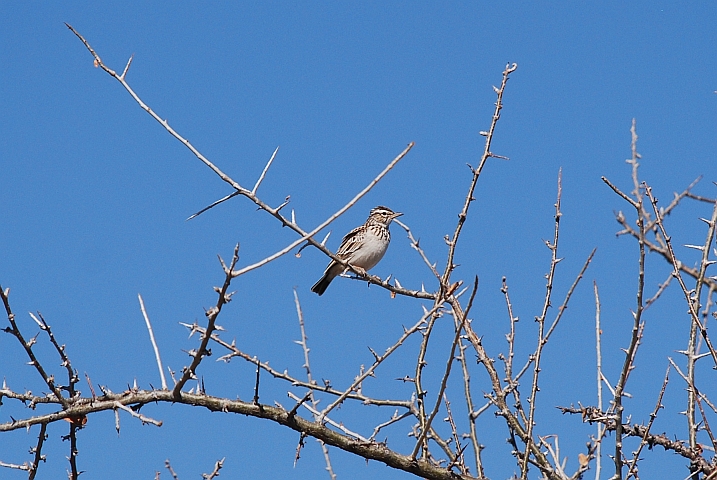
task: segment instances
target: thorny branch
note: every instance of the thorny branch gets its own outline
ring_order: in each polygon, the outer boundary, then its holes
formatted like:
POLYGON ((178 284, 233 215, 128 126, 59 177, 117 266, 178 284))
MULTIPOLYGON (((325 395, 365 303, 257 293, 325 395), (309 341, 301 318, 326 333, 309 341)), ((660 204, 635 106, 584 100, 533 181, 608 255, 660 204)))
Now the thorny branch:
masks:
MULTIPOLYGON (((603 408, 603 399, 602 388, 604 375, 602 369, 602 346, 601 337, 602 333, 601 326, 601 306, 597 282, 593 282, 595 301, 595 324, 596 346, 596 360, 597 382, 597 407, 601 412, 603 408)), ((598 423, 595 441, 596 448, 595 452, 596 460, 595 479, 600 480, 600 475, 602 467, 602 441, 605 431, 604 424, 598 423)))
POLYGON ((677 279, 681 287, 688 305, 693 324, 698 327, 714 361, 716 367, 717 365, 717 352, 713 346, 707 332, 706 326, 702 324, 699 314, 700 299, 702 287, 705 283, 705 275, 706 269, 710 262, 708 262, 709 249, 713 239, 717 222, 717 202, 714 207, 711 220, 707 222, 709 226, 707 237, 704 245, 701 249, 703 254, 697 279, 697 284, 694 291, 689 290, 683 280, 679 270, 677 267, 678 261, 673 250, 670 236, 667 235, 662 218, 657 208, 657 200, 652 194, 651 188, 645 184, 645 191, 649 198, 655 212, 656 222, 665 240, 671 261, 674 267, 674 275, 677 279), (691 293, 694 292, 694 299, 691 293))
MULTIPOLYGON (((297 342, 302 348, 304 355, 304 367, 306 371, 308 383, 312 385, 316 383, 312 376, 309 357, 309 352, 308 341, 305 329, 304 318, 296 289, 294 289, 294 297, 300 328, 301 336, 301 340, 297 342)), ((334 472, 327 446, 323 441, 318 440, 325 460, 327 470, 331 479, 336 480, 336 476, 334 472)), ((314 411, 317 410, 318 404, 315 398, 313 389, 309 389, 307 394, 308 398, 311 402, 314 411)), ((301 443, 301 441, 297 448, 297 459, 301 443)), ((319 420, 318 416, 314 414, 314 420, 319 420)))
POLYGON ((655 419, 660 409, 663 408, 662 401, 667 385, 669 376, 670 367, 668 366, 662 386, 654 410, 650 415, 650 419, 637 451, 633 456, 633 460, 630 465, 627 474, 627 479, 634 475, 637 479, 636 469, 640 454, 645 446, 647 445, 647 439, 655 419))
MULTIPOLYGON (((313 236, 353 205, 362 196, 366 193, 406 155, 413 143, 390 163, 369 185, 344 207, 314 230, 308 233, 298 227, 292 214, 291 221, 279 212, 289 201, 274 209, 257 198, 256 193, 276 155, 275 151, 252 190, 245 189, 208 160, 191 144, 173 129, 139 98, 126 81, 131 59, 120 75, 107 67, 85 39, 76 30, 67 25, 84 44, 95 60, 95 66, 100 67, 118 81, 141 107, 163 126, 169 133, 182 143, 201 161, 235 190, 235 194, 225 197, 230 198, 236 194, 245 196, 266 211, 299 234, 300 238, 284 249, 261 261, 243 268, 237 268, 238 256, 238 244, 235 249, 232 260, 228 266, 220 259, 225 274, 224 285, 215 289, 218 294, 217 304, 206 312, 208 322, 206 327, 188 326, 201 334, 199 347, 189 352, 192 359, 191 364, 183 369, 181 377, 176 381, 173 389, 169 392, 162 374, 162 390, 142 391, 135 387, 118 396, 104 389, 99 397, 93 390, 91 400, 78 397, 70 402, 63 399, 58 388, 52 388, 56 393, 55 397, 42 398, 26 394, 19 394, 4 387, 1 392, 8 398, 29 399, 32 405, 44 403, 53 404, 60 401, 64 411, 33 417, 24 422, 25 427, 40 422, 43 426, 66 417, 72 421, 70 434, 72 446, 71 461, 73 476, 79 475, 74 460, 76 452, 76 418, 86 418, 87 414, 107 409, 127 411, 144 422, 162 424, 136 412, 145 403, 168 401, 196 405, 213 400, 221 401, 221 410, 232 410, 226 399, 213 399, 205 392, 203 387, 197 389, 197 393, 183 392, 183 388, 189 380, 196 377, 196 371, 203 358, 211 354, 207 344, 211 341, 218 342, 230 349, 230 355, 223 358, 227 360, 236 355, 254 363, 258 368, 270 372, 276 377, 289 381, 295 386, 308 387, 306 400, 311 400, 311 408, 302 400, 296 405, 310 408, 318 421, 311 424, 313 428, 325 429, 319 431, 329 436, 325 438, 310 429, 301 429, 302 435, 314 436, 325 444, 337 445, 337 440, 330 438, 328 427, 323 426, 323 421, 329 421, 327 415, 347 398, 357 399, 369 404, 401 406, 408 409, 406 413, 395 418, 404 418, 407 413, 421 417, 423 424, 422 437, 437 442, 448 455, 451 463, 448 468, 437 468, 431 454, 420 460, 409 457, 411 464, 400 467, 417 473, 426 478, 455 478, 455 474, 450 472, 451 466, 458 465, 465 474, 460 446, 456 444, 456 455, 452 454, 447 443, 438 436, 431 424, 437 413, 447 382, 450 370, 466 319, 475 294, 475 288, 467 309, 464 313, 457 301, 461 294, 456 292, 461 283, 448 284, 450 274, 454 268, 453 258, 459 235, 466 217, 479 174, 489 157, 504 158, 490 152, 490 145, 502 105, 502 96, 509 74, 515 70, 515 65, 506 67, 501 88, 496 90, 498 97, 495 113, 487 137, 485 150, 478 167, 473 170, 473 178, 468 195, 449 249, 449 260, 447 268, 443 275, 439 275, 434 265, 429 262, 418 241, 414 239, 409 229, 404 225, 413 246, 437 278, 441 280, 439 293, 403 289, 397 282, 393 285, 377 277, 365 276, 370 281, 399 294, 433 300, 434 304, 412 328, 405 329, 403 335, 382 355, 375 354, 375 363, 363 371, 345 391, 334 390, 329 384, 319 386, 311 377, 308 365, 308 348, 302 322, 302 343, 306 356, 308 382, 301 382, 285 373, 274 371, 268 365, 239 351, 234 344, 228 344, 218 337, 216 321, 224 305, 232 299, 229 289, 232 279, 255 268, 259 267, 284 254, 303 242, 308 242, 336 260, 342 261, 320 243, 314 240, 313 236), (384 361, 413 333, 426 329, 427 319, 435 321, 448 297, 453 308, 453 314, 456 319, 456 332, 436 406, 427 420, 423 412, 419 415, 412 401, 397 401, 372 399, 362 394, 360 385, 384 361), (317 411, 313 395, 316 390, 335 395, 336 399, 322 411, 317 411)), ((266 415, 273 408, 259 404, 256 394, 252 403, 237 402, 235 408, 245 414, 266 415), (247 414, 247 408, 253 412, 247 414)), ((163 370, 157 346, 153 339, 153 333, 146 311, 142 308, 155 352, 161 375, 163 370)), ((285 423, 297 424, 302 423, 295 410, 286 413, 285 423)), ((24 421, 2 425, 6 430, 18 428, 24 421)), ((70 388, 76 380, 76 375, 70 379, 70 388)), ((51 377, 41 372, 47 381, 52 381, 51 377)), ((455 439, 457 438, 456 427, 452 425, 455 439)), ((344 427, 334 424, 338 428, 344 432, 344 427)))
POLYGON ((527 440, 522 460, 521 471, 521 480, 526 480, 528 472, 528 461, 533 441, 533 431, 535 415, 536 396, 538 389, 538 381, 540 370, 540 364, 541 356, 544 344, 544 335, 545 321, 549 307, 551 306, 551 299, 556 266, 562 260, 557 257, 559 234, 560 220, 562 216, 561 208, 562 186, 562 170, 560 170, 558 176, 558 186, 557 199, 555 205, 555 219, 554 238, 552 243, 545 241, 546 245, 551 251, 551 260, 549 272, 547 278, 546 290, 542 312, 536 319, 538 326, 538 340, 535 352, 532 356, 534 365, 533 378, 530 395, 528 400, 529 404, 529 410, 526 435, 527 440))
MULTIPOLYGON (((701 401, 705 398, 695 387, 696 361, 706 355, 712 357, 713 364, 717 365, 717 354, 707 333, 707 314, 712 302, 712 294, 717 288, 714 277, 707 277, 706 269, 715 262, 708 259, 714 237, 717 220, 717 206, 713 200, 695 195, 691 191, 701 177, 696 178, 681 194, 675 193, 668 206, 659 208, 650 186, 639 180, 638 171, 640 156, 636 148, 637 137, 634 119, 631 130, 632 140, 632 157, 626 162, 632 166, 633 191, 631 196, 624 193, 610 181, 603 177, 603 181, 615 192, 635 208, 637 215, 637 229, 628 222, 622 212, 616 213, 616 218, 622 229, 617 235, 629 234, 638 240, 640 251, 638 280, 638 310, 633 313, 634 319, 631 344, 627 350, 621 377, 615 389, 614 400, 611 410, 615 416, 616 448, 614 459, 616 466, 615 478, 622 478, 622 467, 624 455, 622 451, 622 438, 627 432, 623 419, 621 399, 627 378, 634 365, 635 356, 642 337, 645 321, 640 319, 645 310, 659 298, 669 285, 672 278, 677 279, 685 299, 691 320, 690 334, 686 351, 681 352, 687 356, 687 370, 685 375, 670 358, 671 363, 686 381, 688 395, 686 413, 688 428, 688 443, 690 452, 698 452, 700 459, 684 454, 679 445, 674 447, 676 451, 691 460, 691 478, 698 478, 699 472, 712 476, 701 456, 702 449, 697 442, 697 434, 701 427, 696 420, 696 405, 702 410, 701 401), (699 267, 693 268, 678 260, 672 245, 672 241, 666 230, 664 219, 685 197, 713 203, 711 220, 701 219, 709 226, 704 244, 700 246, 689 245, 685 247, 700 250, 702 254, 699 267), (652 298, 643 303, 643 296, 645 276, 645 250, 657 252, 674 268, 669 278, 659 285, 658 290, 652 298), (683 277, 685 273, 696 280, 695 289, 688 289, 683 277), (700 355, 697 338, 699 334, 710 352, 700 355), (708 289, 706 305, 701 313, 702 304, 701 299, 703 287, 708 289), (649 200, 649 207, 645 209, 644 198, 649 200), (647 238, 650 231, 654 234, 654 240, 647 238)), ((634 456, 627 475, 637 477, 636 464, 639 453, 634 456)), ((707 418, 702 414, 705 431, 709 428, 707 418)), ((642 440, 641 450, 647 440, 642 440)))
POLYGON ((447 384, 455 357, 455 352, 468 315, 473 304, 478 287, 478 277, 475 277, 473 289, 466 309, 462 317, 455 319, 456 326, 454 338, 451 345, 449 357, 446 363, 445 371, 442 378, 434 407, 427 419, 421 426, 421 433, 418 439, 411 456, 415 458, 420 447, 424 446, 424 451, 427 451, 427 442, 425 442, 428 432, 434 419, 438 412, 447 384))
MULTIPOLYGON (((288 227, 297 233, 301 237, 283 249, 264 259, 236 270, 233 275, 239 276, 262 266, 288 253, 301 244, 307 242, 334 260, 347 267, 363 279, 387 289, 394 293, 418 298, 435 299, 435 294, 407 289, 391 284, 377 277, 355 269, 344 260, 338 257, 320 242, 312 238, 318 233, 353 206, 356 202, 372 189, 414 146, 413 141, 392 161, 361 191, 343 207, 325 221, 309 232, 305 231, 294 221, 281 214, 281 209, 288 204, 289 198, 278 207, 272 207, 265 203, 255 193, 263 178, 260 178, 252 191, 242 186, 209 160, 190 143, 169 125, 166 119, 163 119, 146 104, 142 100, 126 81, 127 68, 121 76, 105 65, 99 56, 85 39, 70 24, 65 25, 81 40, 93 57, 95 66, 101 68, 120 83, 138 104, 142 108, 175 138, 187 148, 204 164, 236 191, 222 200, 230 199, 233 195, 241 195, 249 199, 262 210, 267 212, 281 222, 282 226, 288 227)), ((265 170, 270 167, 270 160, 265 170)))
MULTIPOLYGON (((698 472, 708 476, 717 472, 717 467, 707 459, 703 457, 701 448, 690 448, 688 442, 672 438, 665 434, 654 434, 649 432, 647 426, 633 423, 624 423, 621 427, 624 437, 633 437, 644 439, 648 448, 652 449, 656 446, 660 446, 667 451, 671 451, 691 461, 691 468, 695 468, 694 472, 698 472)), ((558 407, 562 413, 576 414, 581 415, 583 422, 594 423, 602 423, 608 431, 613 432, 617 429, 616 416, 607 412, 601 411, 596 407, 586 406, 577 407, 558 407)))
POLYGON ((233 294, 227 291, 234 276, 234 268, 239 258, 239 244, 237 244, 234 249, 232 260, 228 268, 221 258, 219 258, 225 273, 225 279, 221 288, 217 289, 218 297, 216 305, 205 312, 208 322, 206 329, 202 336, 199 348, 191 354, 192 358, 192 362, 190 366, 185 368, 181 377, 177 382, 172 390, 173 394, 176 398, 180 398, 182 388, 190 378, 196 378, 195 372, 199 364, 205 356, 209 355, 207 348, 212 333, 216 327, 216 321, 224 305, 230 302, 233 294))
POLYGON ((2 299, 10 326, 5 328, 4 331, 14 336, 22 346, 30 360, 29 364, 35 368, 53 393, 55 398, 66 408, 70 405, 69 401, 62 395, 60 386, 55 383, 54 376, 47 373, 42 365, 37 358, 32 348, 36 339, 25 340, 17 325, 14 314, 11 309, 9 302, 9 289, 5 290, 0 284, 0 298, 2 299))
MULTIPOLYGON (((487 138, 477 167, 471 167, 472 179, 453 234, 445 237, 448 248, 445 269, 439 273, 407 226, 397 221, 406 231, 410 242, 439 284, 436 292, 406 289, 399 284, 355 270, 313 237, 356 203, 410 151, 412 143, 360 192, 326 221, 308 232, 298 226, 293 213, 285 217, 281 211, 289 202, 289 198, 276 208, 265 203, 256 195, 278 153, 276 148, 252 189, 245 188, 213 164, 139 98, 126 81, 132 57, 120 75, 107 67, 85 39, 68 25, 91 53, 97 66, 116 79, 144 110, 235 191, 202 211, 236 196, 244 196, 299 235, 295 241, 269 257, 241 268, 237 267, 238 244, 229 267, 221 261, 225 276, 223 285, 215 289, 219 297, 216 304, 206 312, 207 327, 183 324, 201 335, 199 348, 190 351, 191 361, 169 392, 148 318, 144 312, 162 378, 162 390, 141 390, 135 387, 117 395, 104 388, 101 396, 83 397, 73 389, 78 377, 42 316, 32 318, 47 332, 69 374, 68 386, 60 386, 33 356, 32 347, 35 340, 25 341, 16 324, 4 290, 2 296, 11 326, 4 330, 16 337, 52 392, 45 396, 14 392, 3 382, 0 397, 25 402, 32 408, 39 405, 58 409, 53 412, 0 424, 0 432, 41 425, 33 463, 14 467, 30 471, 32 479, 39 463, 47 425, 62 419, 70 420, 71 474, 75 479, 80 474, 75 463, 78 421, 91 413, 107 410, 124 410, 143 422, 162 424, 138 412, 142 406, 155 403, 175 403, 268 419, 300 433, 299 452, 307 435, 320 441, 330 475, 334 477, 327 451, 327 444, 425 478, 484 478, 476 418, 490 407, 506 422, 522 479, 527 479, 529 465, 537 466, 545 479, 581 478, 597 450, 599 478, 601 444, 605 431, 615 431, 615 478, 622 478, 622 468, 627 460, 622 450, 622 439, 629 436, 639 437, 642 443, 629 464, 627 476, 637 476, 637 461, 644 446, 660 445, 690 459, 694 470, 712 476, 716 469, 699 452, 694 438, 700 426, 694 421, 694 403, 699 404, 704 427, 712 438, 701 402, 712 405, 694 386, 694 368, 688 368, 687 380, 692 399, 689 447, 683 442, 650 432, 667 384, 666 378, 648 426, 635 425, 624 420, 622 399, 644 330, 643 313, 670 284, 665 280, 653 298, 644 303, 645 255, 647 250, 657 251, 671 263, 689 306, 693 327, 700 332, 717 365, 717 357, 707 334, 707 319, 717 281, 706 275, 709 251, 717 222, 717 204, 710 221, 706 243, 701 247, 703 255, 698 268, 687 267, 677 260, 662 221, 684 198, 711 201, 690 192, 699 179, 673 198, 668 206, 659 210, 649 188, 639 181, 635 125, 632 129, 632 196, 624 193, 605 178, 605 183, 637 210, 637 230, 627 223, 621 213, 617 218, 624 230, 618 233, 637 237, 640 251, 636 310, 633 314, 632 336, 616 388, 610 387, 600 365, 600 306, 595 285, 599 392, 604 382, 615 393, 611 408, 603 413, 601 395, 598 406, 579 409, 585 420, 603 425, 572 478, 564 470, 557 436, 535 436, 538 383, 543 350, 567 307, 569 299, 594 256, 594 249, 567 294, 552 324, 545 324, 551 303, 556 266, 561 260, 557 255, 561 193, 560 178, 553 241, 546 243, 552 253, 544 303, 538 321, 537 347, 517 375, 513 370, 516 323, 505 280, 502 286, 510 318, 509 355, 498 357, 505 362, 505 379, 501 377, 468 316, 474 300, 478 279, 465 308, 460 303, 462 281, 452 282, 457 246, 481 173, 489 157, 504 158, 491 152, 493 136, 503 106, 502 98, 509 76, 518 66, 506 65, 500 87, 494 87, 497 98, 489 130, 480 133, 487 138), (304 243, 311 245, 351 269, 359 277, 398 294, 432 301, 433 306, 424 309, 424 315, 381 355, 374 353, 375 362, 359 373, 345 390, 336 389, 326 380, 322 386, 314 380, 309 363, 309 351, 303 316, 296 292, 295 300, 300 323, 306 382, 275 369, 220 338, 216 320, 224 305, 232 299, 228 288, 233 278, 263 266, 304 243), (202 387, 195 392, 182 392, 205 356, 210 356, 209 342, 214 342, 229 350, 220 360, 238 357, 303 391, 299 394, 287 392, 297 402, 291 409, 259 403, 258 384, 252 402, 209 396, 202 387), (404 378, 415 383, 416 396, 409 401, 374 398, 363 394, 363 382, 416 331, 423 335, 417 358, 415 379, 404 378), (437 388, 436 402, 428 412, 425 402, 428 382, 422 372, 434 326, 447 310, 454 318, 455 332, 451 345, 442 345, 449 357, 437 388), (375 427, 371 438, 362 437, 327 415, 349 398, 371 405, 397 407, 393 416, 375 427), (417 418, 416 443, 411 455, 402 455, 375 441, 376 434, 384 428, 412 415, 417 418), (461 361, 463 389, 467 407, 468 433, 462 437, 446 396, 452 362, 461 361), (470 386, 471 368, 464 341, 469 342, 489 380, 486 406, 475 409, 470 386), (518 383, 531 366, 533 375, 527 412, 522 406, 518 383), (443 400, 451 437, 441 438, 433 424, 443 400), (477 477, 470 477, 461 438, 469 438, 475 456, 477 477), (315 392, 336 397, 327 407, 319 411, 315 392), (435 442, 446 454, 449 460, 438 460, 429 449, 429 440, 435 442), (692 275, 697 281, 695 290, 688 290, 680 274, 692 275), (700 296, 703 285, 710 291, 700 320, 700 296), (312 422, 299 416, 301 406, 310 412, 312 422), (643 196, 650 197, 652 212, 645 208, 643 196), (654 242, 646 238, 649 231, 656 233, 654 242), (512 406, 507 403, 510 395, 516 400, 512 406)), ((693 341, 687 351, 692 366, 701 357, 698 345, 693 341)), ((218 476, 223 458, 204 479, 218 476)), ((430 342, 430 348, 436 348, 437 340, 430 342)))
POLYGON ((631 129, 632 139, 631 145, 632 157, 627 162, 632 165, 632 173, 634 188, 633 193, 634 199, 621 191, 603 176, 603 181, 619 195, 627 201, 635 208, 637 217, 639 257, 638 264, 638 282, 636 298, 636 309, 633 313, 633 323, 631 339, 629 346, 625 352, 625 357, 619 379, 614 391, 613 404, 612 408, 616 417, 615 440, 615 452, 613 458, 615 465, 615 479, 622 479, 623 459, 623 406, 622 401, 627 381, 630 373, 634 367, 634 362, 641 339, 644 326, 642 319, 644 304, 643 300, 645 279, 645 242, 647 231, 645 224, 648 220, 643 204, 643 197, 637 179, 637 170, 639 155, 636 148, 637 137, 634 120, 631 129))

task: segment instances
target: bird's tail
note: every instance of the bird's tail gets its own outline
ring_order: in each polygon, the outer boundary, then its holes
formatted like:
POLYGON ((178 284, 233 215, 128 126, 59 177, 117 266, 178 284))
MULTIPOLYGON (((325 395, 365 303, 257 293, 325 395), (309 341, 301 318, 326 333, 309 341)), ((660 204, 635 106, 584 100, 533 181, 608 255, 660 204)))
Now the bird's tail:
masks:
POLYGON ((327 268, 320 280, 311 288, 311 291, 318 294, 320 296, 323 294, 333 279, 340 274, 345 269, 342 265, 332 262, 327 268))
POLYGON ((320 296, 323 294, 331 282, 333 278, 329 276, 327 271, 322 277, 311 289, 312 292, 316 293, 320 296))

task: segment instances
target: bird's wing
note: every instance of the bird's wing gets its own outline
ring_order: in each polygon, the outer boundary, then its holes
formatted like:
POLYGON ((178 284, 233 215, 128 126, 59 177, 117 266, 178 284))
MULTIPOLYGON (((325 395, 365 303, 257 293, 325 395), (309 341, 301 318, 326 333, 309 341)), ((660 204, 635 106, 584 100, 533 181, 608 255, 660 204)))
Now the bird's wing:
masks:
POLYGON ((362 243, 364 236, 364 225, 357 227, 344 236, 338 251, 336 255, 343 259, 349 257, 359 249, 362 243))

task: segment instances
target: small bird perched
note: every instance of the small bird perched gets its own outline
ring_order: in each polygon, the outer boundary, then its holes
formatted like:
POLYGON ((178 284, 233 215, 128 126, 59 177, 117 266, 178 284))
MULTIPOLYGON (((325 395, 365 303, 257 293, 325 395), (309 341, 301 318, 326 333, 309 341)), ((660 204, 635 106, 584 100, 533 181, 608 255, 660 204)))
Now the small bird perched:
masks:
MULTIPOLYGON (((396 213, 384 206, 377 206, 371 210, 368 218, 364 224, 354 229, 344 237, 337 253, 338 257, 346 261, 358 270, 366 271, 374 267, 383 257, 390 243, 390 235, 389 226, 392 220, 402 215, 402 213, 396 213)), ((310 289, 321 296, 334 278, 348 269, 344 265, 332 260, 327 267, 321 279, 310 289)))

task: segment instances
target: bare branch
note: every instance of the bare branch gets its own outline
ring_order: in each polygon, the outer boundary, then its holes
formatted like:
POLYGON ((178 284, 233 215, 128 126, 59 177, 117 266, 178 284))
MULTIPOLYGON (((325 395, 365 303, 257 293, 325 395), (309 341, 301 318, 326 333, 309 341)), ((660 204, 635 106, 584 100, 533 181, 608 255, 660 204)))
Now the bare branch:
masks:
MULTIPOLYGON (((275 378, 290 382, 293 386, 305 388, 338 396, 342 395, 344 391, 337 390, 328 385, 321 385, 314 383, 305 382, 289 375, 287 371, 281 372, 271 367, 268 362, 261 362, 258 358, 251 356, 238 348, 233 343, 229 343, 223 340, 214 332, 211 337, 215 342, 229 350, 231 353, 220 358, 216 361, 222 360, 227 361, 233 357, 239 357, 257 366, 263 370, 269 373, 275 378)), ((354 392, 347 396, 347 398, 361 401, 361 403, 379 406, 395 406, 410 409, 413 403, 409 401, 371 398, 361 394, 354 392)), ((181 323, 180 324, 197 332, 203 334, 207 331, 198 325, 193 325, 181 323)))
MULTIPOLYGON (((421 433, 418 439, 411 456, 415 458, 421 445, 424 444, 428 431, 434 419, 438 412, 447 384, 455 357, 455 352, 468 315, 472 307, 475 296, 477 292, 478 284, 478 277, 476 276, 474 280, 474 286, 466 309, 461 318, 455 318, 455 335, 451 347, 449 356, 441 382, 434 407, 426 421, 421 426, 421 433)), ((427 446, 425 446, 423 451, 427 451, 427 446)))
POLYGON ((273 162, 279 149, 278 145, 271 157, 267 163, 259 178, 256 183, 251 192, 254 196, 255 195, 265 176, 269 168, 273 162))
POLYGON ((149 334, 155 355, 158 368, 160 375, 162 387, 163 391, 168 389, 163 367, 161 360, 159 351, 154 335, 150 320, 146 312, 145 306, 141 294, 138 294, 138 298, 140 303, 141 311, 143 315, 149 334))
POLYGON ((459 237, 466 219, 470 205, 474 199, 473 196, 477 183, 479 177, 486 163, 489 158, 495 156, 490 150, 494 133, 497 123, 500 118, 500 113, 503 107, 502 100, 506 85, 510 75, 517 69, 517 63, 507 65, 503 72, 501 86, 498 88, 494 88, 497 96, 494 112, 489 130, 485 134, 486 139, 484 146, 484 150, 478 165, 475 169, 471 168, 473 173, 473 177, 461 211, 458 216, 458 221, 452 237, 447 241, 449 248, 446 265, 441 281, 443 288, 449 284, 450 276, 455 267, 454 262, 455 251, 459 237))
POLYGON ((398 219, 393 219, 393 222, 397 224, 406 231, 408 237, 412 248, 416 250, 433 274, 440 282, 441 278, 440 275, 436 269, 435 263, 431 263, 423 250, 420 246, 420 240, 415 239, 409 227, 398 219))
POLYGON ((124 411, 128 413, 134 417, 138 419, 144 424, 151 424, 157 426, 162 426, 163 422, 145 416, 141 414, 129 407, 119 402, 115 402, 115 407, 124 411))
MULTIPOLYGON (((560 260, 557 255, 558 247, 560 220, 562 216, 561 208, 562 186, 562 168, 558 174, 558 184, 557 199, 555 205, 555 222, 553 243, 551 244, 546 241, 546 244, 551 251, 551 262, 549 272, 547 278, 546 290, 542 312, 536 319, 538 323, 538 340, 536 349, 532 356, 534 360, 533 378, 530 395, 528 400, 529 404, 528 422, 526 426, 526 443, 521 466, 521 480, 526 480, 528 472, 528 461, 533 441, 533 431, 535 414, 536 398, 538 387, 538 381, 540 370, 540 363, 542 351, 545 344, 544 337, 545 320, 551 303, 551 297, 556 267, 560 260)), ((559 311, 558 318, 562 312, 562 307, 559 311)), ((555 326, 558 319, 556 319, 555 326)))
POLYGON ((441 306, 440 304, 435 306, 423 315, 415 325, 409 329, 405 330, 403 334, 396 343, 386 349, 383 355, 377 357, 373 364, 364 372, 356 378, 349 388, 344 391, 337 399, 321 411, 321 415, 320 420, 324 418, 327 414, 343 402, 365 378, 373 374, 376 368, 384 361, 410 336, 421 328, 426 323, 426 319, 433 316, 441 306))
MULTIPOLYGON (((308 383, 313 384, 317 383, 312 378, 309 355, 308 340, 306 334, 303 314, 296 289, 294 289, 294 298, 300 327, 301 339, 299 343, 302 347, 304 355, 304 366, 306 370, 308 383)), ((335 480, 336 476, 333 469, 328 449, 325 443, 321 440, 317 439, 321 447, 326 465, 326 469, 329 474, 331 479, 335 480)), ((313 409, 317 411, 318 404, 314 396, 314 390, 310 388, 301 404, 306 399, 310 399, 313 409)), ((318 420, 317 415, 314 420, 318 420)))
POLYGON ((717 202, 715 204, 705 245, 699 273, 697 277, 697 287, 695 290, 696 298, 693 299, 683 280, 678 267, 678 263, 672 247, 671 240, 666 231, 660 214, 657 208, 657 201, 653 195, 651 187, 643 183, 646 193, 649 198, 656 216, 656 222, 665 239, 667 247, 674 269, 674 274, 678 281, 681 287, 689 308, 689 311, 695 326, 699 328, 716 366, 717 366, 717 352, 713 346, 708 336, 706 326, 702 324, 698 312, 701 287, 704 284, 705 272, 708 265, 707 259, 711 242, 715 232, 715 225, 717 225, 717 202))
MULTIPOLYGON (((333 259, 346 266, 350 267, 344 260, 339 258, 328 249, 312 237, 349 209, 378 183, 408 152, 414 145, 413 141, 380 173, 361 191, 343 207, 325 221, 310 232, 306 232, 294 222, 284 217, 280 212, 285 203, 275 209, 271 207, 256 196, 255 192, 243 187, 220 169, 202 154, 185 138, 169 126, 168 122, 160 117, 147 105, 140 98, 129 85, 122 76, 107 67, 85 39, 70 24, 65 25, 80 39, 94 58, 95 64, 100 67, 119 82, 138 104, 144 110, 162 126, 171 135, 191 151, 197 158, 234 189, 233 193, 190 217, 193 218, 217 204, 236 195, 241 195, 247 197, 261 209, 269 213, 281 222, 282 226, 287 226, 301 237, 276 253, 260 261, 237 270, 234 276, 238 276, 260 267, 286 254, 305 241, 311 244, 333 259)), ((366 275, 365 280, 388 289, 395 293, 420 298, 434 299, 434 295, 395 287, 372 275, 366 275)), ((255 187, 259 186, 259 181, 255 187)))
MULTIPOLYGON (((67 399, 63 397, 59 387, 55 383, 54 376, 47 374, 44 368, 35 355, 32 349, 32 345, 35 341, 26 341, 19 329, 16 323, 14 314, 11 309, 8 296, 10 290, 4 290, 0 284, 0 297, 2 299, 10 326, 5 328, 4 331, 14 336, 22 346, 30 360, 29 364, 35 368, 53 393, 56 398, 64 407, 68 407, 69 403, 67 399)), ((35 317, 34 321, 38 321, 35 317)))
MULTIPOLYGON (((602 384, 603 373, 602 370, 602 362, 601 339, 602 332, 600 323, 600 318, 601 308, 597 283, 593 281, 596 310, 595 320, 596 338, 596 359, 597 381, 597 395, 598 403, 597 407, 601 412, 603 409, 602 384)), ((596 449, 596 465, 595 480, 600 480, 601 466, 601 453, 602 441, 605 431, 605 426, 600 423, 597 424, 596 449)))
POLYGON ((172 392, 175 398, 179 398, 182 394, 181 390, 188 380, 195 377, 195 371, 202 359, 208 354, 207 345, 211 339, 211 335, 216 327, 216 320, 221 311, 223 306, 231 300, 231 295, 228 290, 232 280, 235 276, 234 268, 239 258, 239 243, 234 248, 233 257, 230 266, 225 269, 225 280, 223 286, 218 291, 218 297, 217 304, 206 312, 208 322, 206 330, 202 336, 199 349, 192 355, 193 359, 191 365, 185 368, 182 376, 174 386, 172 392))
POLYGON ((476 464, 476 469, 477 473, 480 478, 485 477, 481 456, 482 447, 478 441, 475 421, 478 416, 474 411, 474 405, 471 392, 470 383, 470 375, 466 358, 465 351, 468 347, 460 339, 459 348, 459 354, 458 359, 461 364, 465 398, 468 412, 469 432, 471 443, 474 453, 476 464))
POLYGON ((240 191, 236 191, 227 195, 216 201, 204 208, 188 217, 186 220, 187 221, 191 220, 197 217, 203 213, 216 206, 240 194, 240 191))
POLYGON ((650 420, 646 428, 640 444, 637 451, 634 455, 632 463, 630 465, 626 478, 629 479, 632 475, 637 479, 636 470, 636 466, 641 452, 646 445, 648 445, 647 439, 650 434, 650 430, 658 413, 661 408, 664 408, 662 404, 662 399, 665 392, 668 381, 670 368, 668 364, 663 383, 654 409, 650 416, 650 420))
POLYGON ((202 474, 202 478, 206 480, 210 480, 214 478, 219 476, 219 471, 223 466, 223 465, 225 458, 222 458, 222 459, 216 462, 214 466, 214 468, 212 472, 208 474, 202 474))
POLYGON ((40 425, 40 432, 38 436, 38 440, 37 444, 31 452, 34 453, 34 458, 33 462, 30 466, 30 472, 27 480, 34 480, 38 470, 40 461, 44 462, 46 458, 42 453, 42 449, 44 442, 47 438, 46 430, 48 425, 44 423, 40 425))

